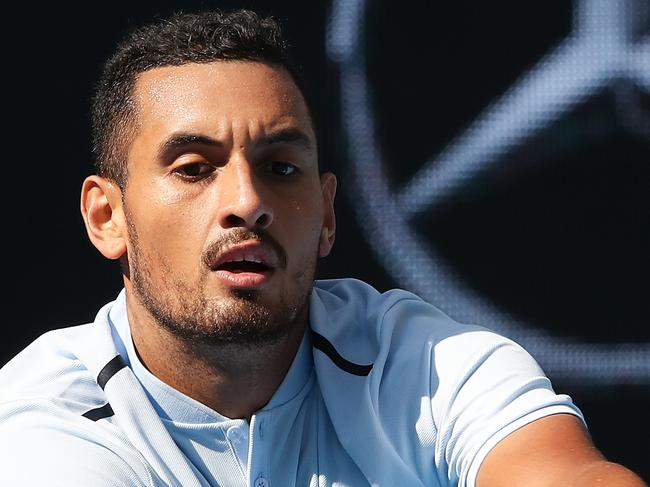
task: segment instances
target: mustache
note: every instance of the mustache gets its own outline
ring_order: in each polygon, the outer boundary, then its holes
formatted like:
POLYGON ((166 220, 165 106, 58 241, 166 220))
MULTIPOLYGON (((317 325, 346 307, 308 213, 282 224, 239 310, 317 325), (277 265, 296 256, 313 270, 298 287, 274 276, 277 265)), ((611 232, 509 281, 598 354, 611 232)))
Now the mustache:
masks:
POLYGON ((254 231, 241 228, 236 228, 221 236, 211 243, 202 254, 202 261, 206 266, 210 267, 212 263, 216 261, 221 253, 226 249, 234 245, 252 240, 257 241, 270 248, 275 254, 278 260, 278 267, 285 268, 287 263, 287 253, 278 241, 265 230, 254 231))

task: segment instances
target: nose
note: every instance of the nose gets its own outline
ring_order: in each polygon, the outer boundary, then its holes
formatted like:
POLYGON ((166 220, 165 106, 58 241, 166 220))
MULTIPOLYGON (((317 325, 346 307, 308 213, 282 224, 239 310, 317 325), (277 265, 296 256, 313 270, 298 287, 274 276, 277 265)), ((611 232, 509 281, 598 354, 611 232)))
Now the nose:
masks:
POLYGON ((272 209, 265 200, 262 189, 262 183, 256 180, 255 172, 250 162, 243 158, 238 158, 228 162, 222 169, 218 176, 219 206, 218 215, 219 223, 222 228, 229 228, 242 227, 252 230, 266 229, 271 225, 273 218, 273 213, 272 209))

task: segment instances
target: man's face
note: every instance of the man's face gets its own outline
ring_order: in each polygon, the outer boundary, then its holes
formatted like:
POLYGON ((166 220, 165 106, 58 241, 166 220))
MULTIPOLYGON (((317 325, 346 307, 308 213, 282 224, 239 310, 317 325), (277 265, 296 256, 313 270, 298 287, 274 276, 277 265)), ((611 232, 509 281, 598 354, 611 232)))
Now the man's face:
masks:
POLYGON ((334 230, 333 199, 336 184, 332 174, 318 175, 316 142, 306 105, 292 78, 283 68, 250 62, 218 62, 157 68, 139 75, 134 94, 137 108, 136 135, 130 147, 128 159, 128 180, 124 193, 124 214, 127 225, 128 270, 125 286, 160 324, 182 337, 210 343, 261 343, 283 338, 296 323, 303 323, 307 316, 307 303, 313 280, 317 257, 328 254, 334 230))

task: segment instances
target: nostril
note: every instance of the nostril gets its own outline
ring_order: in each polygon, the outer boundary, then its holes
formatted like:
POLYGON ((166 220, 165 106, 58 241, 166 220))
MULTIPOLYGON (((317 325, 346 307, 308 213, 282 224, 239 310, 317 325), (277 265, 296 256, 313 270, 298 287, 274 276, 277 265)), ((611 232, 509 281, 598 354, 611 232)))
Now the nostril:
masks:
POLYGON ((226 216, 224 222, 226 227, 231 228, 238 227, 265 228, 269 226, 272 220, 271 214, 266 212, 262 212, 255 220, 254 215, 251 219, 240 216, 235 213, 231 213, 226 216))
POLYGON ((264 214, 260 215, 256 222, 256 225, 263 228, 267 226, 270 222, 270 217, 268 213, 262 213, 264 214))
POLYGON ((226 220, 229 226, 234 227, 244 226, 246 221, 242 218, 234 214, 231 214, 227 216, 226 220))

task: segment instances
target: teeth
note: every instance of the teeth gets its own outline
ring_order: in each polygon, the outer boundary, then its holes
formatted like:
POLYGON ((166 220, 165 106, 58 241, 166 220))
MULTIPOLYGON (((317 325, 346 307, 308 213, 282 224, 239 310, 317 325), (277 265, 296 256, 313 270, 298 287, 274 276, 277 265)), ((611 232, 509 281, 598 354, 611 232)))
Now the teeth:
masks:
POLYGON ((233 258, 233 259, 229 260, 229 262, 244 262, 244 261, 256 263, 262 263, 262 260, 252 255, 245 255, 247 256, 233 258))
POLYGON ((262 262, 261 259, 251 255, 247 255, 245 258, 246 261, 257 263, 261 263, 262 262))

